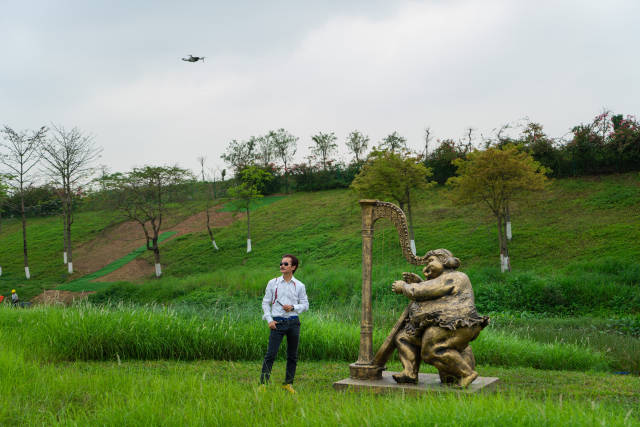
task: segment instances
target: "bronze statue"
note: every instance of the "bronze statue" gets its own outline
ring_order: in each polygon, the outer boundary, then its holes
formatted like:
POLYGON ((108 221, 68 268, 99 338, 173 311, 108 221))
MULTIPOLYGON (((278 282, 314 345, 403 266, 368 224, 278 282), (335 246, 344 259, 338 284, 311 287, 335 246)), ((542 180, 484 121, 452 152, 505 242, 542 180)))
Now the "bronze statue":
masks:
POLYGON ((375 200, 360 200, 362 211, 362 311, 358 360, 350 365, 350 378, 356 380, 380 380, 386 364, 396 347, 404 368, 403 372, 393 377, 400 383, 415 383, 418 379, 418 371, 421 360, 434 365, 439 370, 441 382, 466 387, 476 379, 475 361, 469 344, 488 323, 489 318, 479 316, 475 309, 473 292, 468 277, 463 273, 455 271, 460 262, 446 249, 433 250, 422 256, 417 256, 410 246, 407 222, 403 211, 394 204, 375 200), (422 270, 426 276, 425 282, 417 274, 403 273, 404 281, 395 281, 392 287, 393 291, 406 295, 411 301, 375 355, 373 349, 372 289, 371 285, 374 224, 381 218, 391 220, 398 232, 403 255, 411 264, 427 266, 422 270))
POLYGON ((404 368, 402 372, 392 376, 399 383, 417 383, 419 366, 421 360, 436 367, 439 371, 441 382, 466 387, 479 376, 475 370, 475 360, 469 343, 474 340, 488 323, 489 317, 479 316, 475 308, 473 291, 469 279, 466 274, 456 271, 460 263, 459 259, 454 257, 451 252, 445 249, 438 249, 427 252, 427 265, 423 270, 426 280, 412 273, 403 273, 404 281, 395 281, 391 287, 395 293, 404 294, 411 301, 399 329, 393 338, 400 359, 404 368))

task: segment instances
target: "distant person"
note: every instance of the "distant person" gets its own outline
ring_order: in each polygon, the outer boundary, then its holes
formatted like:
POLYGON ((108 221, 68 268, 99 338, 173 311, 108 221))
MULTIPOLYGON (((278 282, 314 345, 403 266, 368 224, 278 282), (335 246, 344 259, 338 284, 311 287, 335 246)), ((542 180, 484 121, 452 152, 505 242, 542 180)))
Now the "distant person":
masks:
POLYGON ((285 381, 282 387, 287 391, 293 394, 295 391, 292 386, 297 366, 297 355, 300 331, 300 323, 298 314, 308 310, 309 306, 305 285, 292 276, 298 267, 299 261, 294 255, 287 254, 283 256, 280 265, 281 276, 273 279, 268 282, 262 304, 264 314, 263 319, 267 321, 270 332, 267 352, 263 362, 260 379, 261 384, 269 383, 272 367, 278 352, 279 347, 284 337, 287 336, 287 359, 285 381))
POLYGON ((11 294, 11 301, 13 305, 13 306, 17 306, 19 303, 19 299, 18 294, 17 294, 15 289, 12 289, 11 294))

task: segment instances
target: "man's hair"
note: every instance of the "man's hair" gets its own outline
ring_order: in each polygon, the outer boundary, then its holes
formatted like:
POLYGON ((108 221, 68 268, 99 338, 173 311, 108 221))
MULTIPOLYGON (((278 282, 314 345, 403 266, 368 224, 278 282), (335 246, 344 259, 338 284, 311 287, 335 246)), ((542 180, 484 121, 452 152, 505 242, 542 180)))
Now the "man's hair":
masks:
POLYGON ((460 260, 454 256, 449 250, 445 249, 434 249, 436 250, 431 250, 427 252, 426 257, 435 256, 438 258, 445 268, 453 269, 457 269, 460 265, 460 260))
POLYGON ((294 274, 296 272, 299 264, 299 260, 298 259, 295 255, 290 254, 286 254, 281 257, 283 258, 289 258, 291 261, 292 266, 295 266, 294 274))

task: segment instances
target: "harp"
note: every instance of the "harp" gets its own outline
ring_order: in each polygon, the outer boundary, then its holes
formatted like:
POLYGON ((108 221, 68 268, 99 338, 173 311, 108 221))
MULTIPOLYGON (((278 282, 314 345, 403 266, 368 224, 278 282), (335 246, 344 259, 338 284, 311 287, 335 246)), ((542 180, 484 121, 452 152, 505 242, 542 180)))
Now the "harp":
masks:
POLYGON ((394 349, 393 338, 402 325, 407 314, 407 308, 396 323, 380 348, 374 355, 372 337, 373 332, 372 309, 372 247, 375 222, 379 219, 386 218, 392 222, 398 232, 403 255, 409 263, 416 265, 427 265, 427 256, 416 256, 411 250, 407 221, 404 212, 397 206, 391 203, 374 200, 360 200, 362 215, 362 307, 359 355, 358 360, 350 365, 350 377, 356 379, 376 379, 381 378, 384 366, 394 349))

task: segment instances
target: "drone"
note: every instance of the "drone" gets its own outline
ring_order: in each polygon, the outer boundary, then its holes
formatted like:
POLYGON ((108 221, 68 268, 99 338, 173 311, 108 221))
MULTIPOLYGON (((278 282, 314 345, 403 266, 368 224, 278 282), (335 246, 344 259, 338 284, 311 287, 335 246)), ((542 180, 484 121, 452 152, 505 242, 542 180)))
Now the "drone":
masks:
POLYGON ((200 61, 200 60, 204 62, 205 57, 202 57, 194 56, 190 54, 188 58, 180 58, 184 61, 191 62, 195 62, 200 61))

